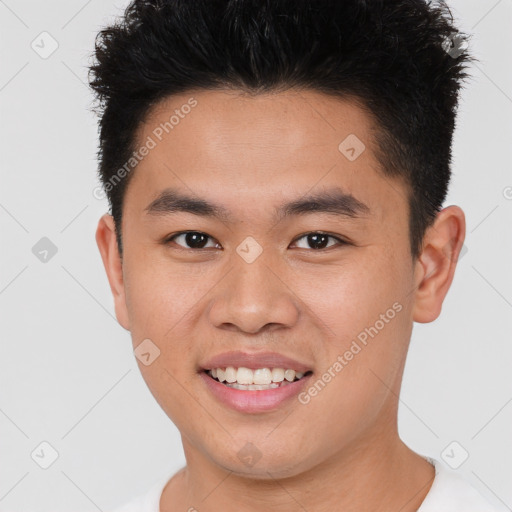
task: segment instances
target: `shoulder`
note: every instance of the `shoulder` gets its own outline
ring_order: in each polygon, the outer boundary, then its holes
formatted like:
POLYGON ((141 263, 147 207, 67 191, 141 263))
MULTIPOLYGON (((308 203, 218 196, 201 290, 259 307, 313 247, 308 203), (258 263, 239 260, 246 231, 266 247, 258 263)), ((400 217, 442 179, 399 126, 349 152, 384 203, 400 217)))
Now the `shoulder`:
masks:
POLYGON ((427 459, 434 465, 436 473, 434 481, 430 490, 417 512, 504 512, 508 510, 506 507, 499 505, 494 505, 487 501, 479 491, 455 472, 450 470, 437 460, 431 459, 427 459))
POLYGON ((173 475, 168 475, 163 478, 158 479, 147 492, 136 497, 129 502, 120 507, 110 512, 160 512, 160 501, 162 494, 164 488, 172 476, 173 475))

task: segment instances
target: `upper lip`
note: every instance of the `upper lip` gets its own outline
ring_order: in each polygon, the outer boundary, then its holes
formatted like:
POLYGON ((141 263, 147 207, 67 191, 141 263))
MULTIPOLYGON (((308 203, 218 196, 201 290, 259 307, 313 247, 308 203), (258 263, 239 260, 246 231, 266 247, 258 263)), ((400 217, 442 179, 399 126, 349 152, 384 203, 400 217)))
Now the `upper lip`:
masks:
POLYGON ((240 351, 231 351, 222 353, 212 357, 200 365, 202 370, 209 370, 215 368, 224 368, 230 366, 237 368, 244 367, 251 369, 268 368, 276 368, 291 369, 304 373, 311 370, 309 366, 294 359, 275 352, 266 352, 252 353, 240 351))

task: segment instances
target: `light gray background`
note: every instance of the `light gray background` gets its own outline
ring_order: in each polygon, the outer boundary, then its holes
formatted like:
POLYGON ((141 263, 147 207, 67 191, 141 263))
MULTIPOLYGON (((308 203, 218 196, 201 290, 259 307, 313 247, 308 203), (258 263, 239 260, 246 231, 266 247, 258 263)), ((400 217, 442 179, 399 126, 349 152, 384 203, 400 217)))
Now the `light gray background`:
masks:
MULTIPOLYGON (((179 469, 184 463, 179 433, 152 397, 139 373, 128 334, 115 320, 111 294, 94 238, 98 218, 107 210, 107 203, 92 197, 96 182, 97 120, 90 111, 92 97, 85 84, 88 63, 96 32, 127 5, 126 1, 89 0, 43 1, 0 0, 1 65, 0 70, 1 157, 0 220, 2 240, 0 275, 1 339, 0 368, 0 511, 105 511, 144 491, 157 479, 179 469), (30 45, 45 30, 58 42, 59 48, 45 60, 30 45), (45 471, 30 456, 46 440, 60 455, 45 471), (59 248, 57 254, 44 264, 32 252, 33 245, 46 236, 59 248)), ((459 444, 447 453, 456 460, 466 449, 470 457, 457 469, 491 500, 512 506, 512 380, 511 376, 512 346, 512 173, 511 168, 512 68, 510 64, 512 1, 451 0, 460 28, 473 34, 472 49, 480 60, 462 97, 454 148, 453 180, 447 205, 458 204, 466 211, 468 252, 462 257, 440 318, 432 324, 416 324, 403 386, 399 421, 402 438, 416 451, 440 459, 444 449, 455 440, 459 444)))

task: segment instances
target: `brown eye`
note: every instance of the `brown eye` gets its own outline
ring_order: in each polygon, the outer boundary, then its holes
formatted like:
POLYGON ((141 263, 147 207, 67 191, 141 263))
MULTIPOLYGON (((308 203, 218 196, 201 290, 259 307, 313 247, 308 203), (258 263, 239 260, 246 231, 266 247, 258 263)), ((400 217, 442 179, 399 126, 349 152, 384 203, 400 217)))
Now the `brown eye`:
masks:
POLYGON ((312 232, 307 234, 306 234, 297 239, 297 241, 305 239, 307 246, 298 248, 304 248, 309 249, 320 250, 331 247, 335 244, 328 245, 330 239, 337 241, 339 246, 347 243, 335 236, 320 232, 312 232))
MULTIPOLYGON (((188 231, 186 232, 178 233, 167 239, 167 242, 174 242, 181 247, 188 249, 202 249, 206 248, 208 241, 211 237, 205 233, 192 231, 188 231), (181 240, 182 243, 177 242, 177 240, 181 240)), ((215 247, 216 243, 212 246, 215 247)))

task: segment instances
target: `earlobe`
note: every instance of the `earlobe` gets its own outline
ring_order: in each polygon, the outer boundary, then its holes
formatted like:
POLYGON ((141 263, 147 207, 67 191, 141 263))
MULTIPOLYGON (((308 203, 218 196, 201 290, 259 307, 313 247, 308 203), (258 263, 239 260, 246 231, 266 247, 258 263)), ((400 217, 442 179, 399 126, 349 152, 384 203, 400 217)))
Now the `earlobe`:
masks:
POLYGON ((113 295, 116 315, 118 321, 125 329, 129 330, 128 310, 127 312, 122 262, 119 254, 113 217, 109 214, 104 214, 99 220, 96 232, 96 240, 102 259, 107 275, 111 290, 113 295))
POLYGON ((427 231, 424 238, 423 250, 416 263, 415 274, 415 298, 413 312, 413 320, 420 323, 432 322, 440 315, 444 299, 452 283, 458 259, 465 237, 465 218, 463 210, 457 206, 449 206, 439 212, 435 222, 427 231))

